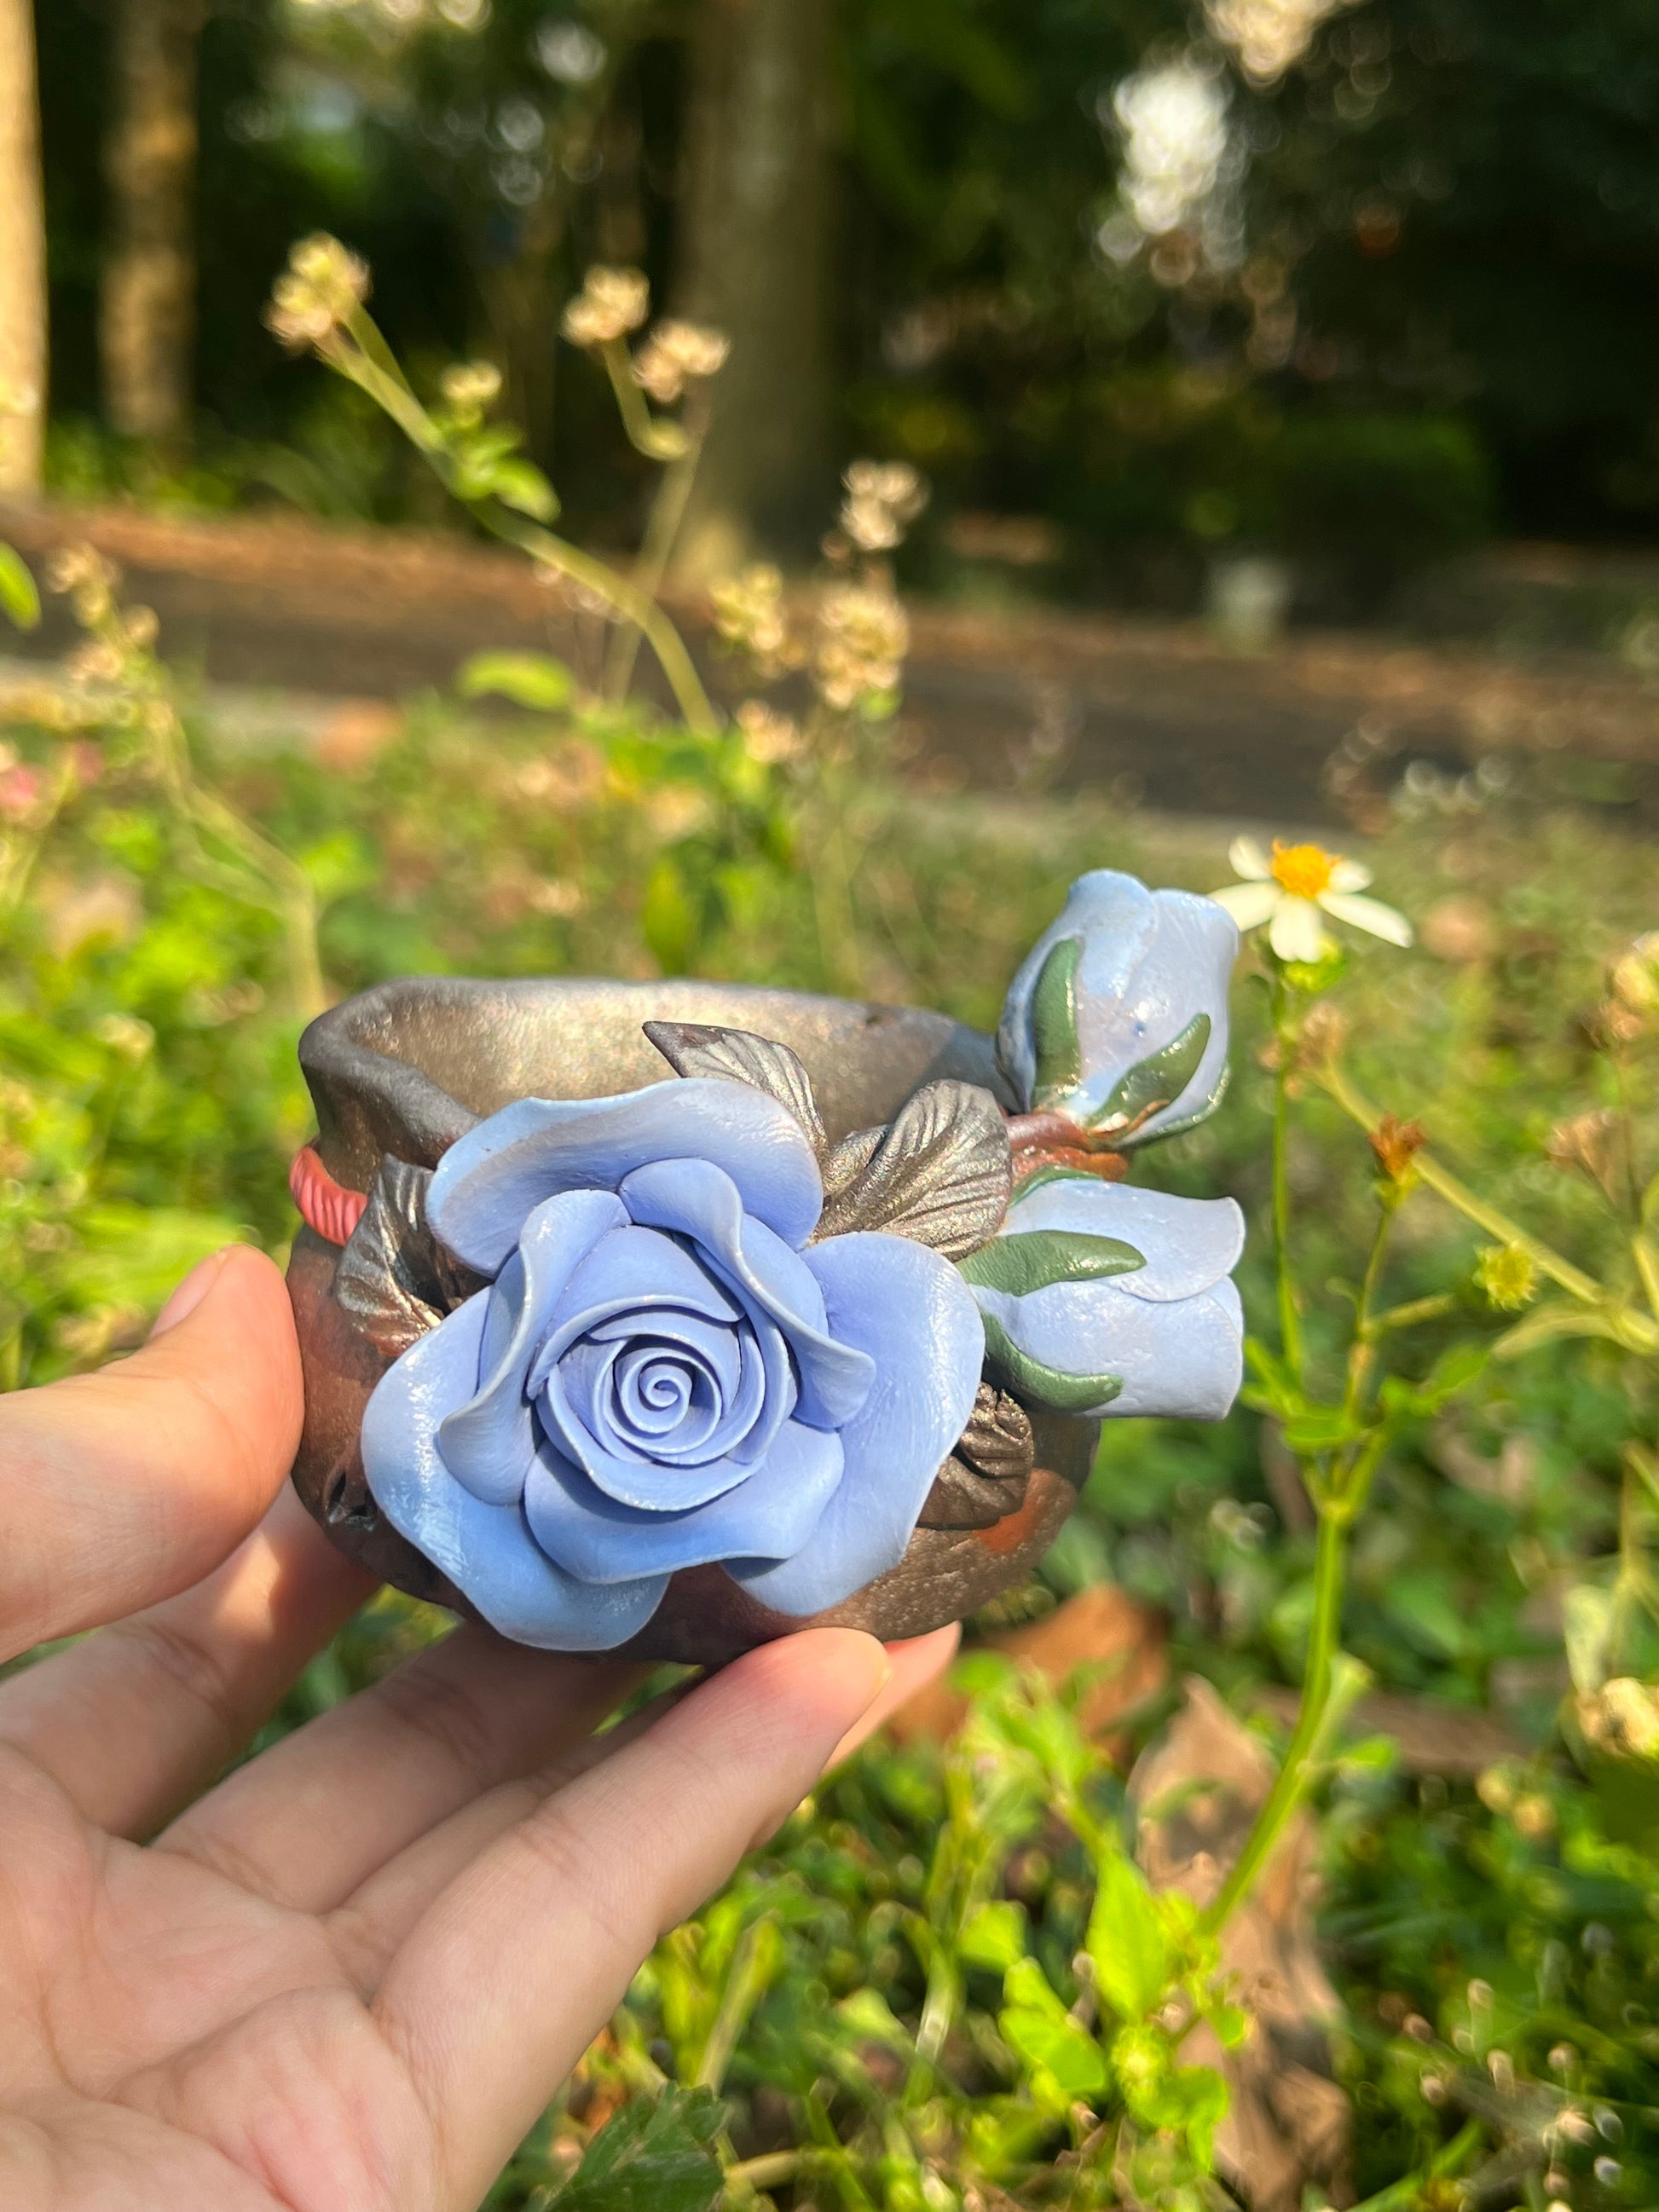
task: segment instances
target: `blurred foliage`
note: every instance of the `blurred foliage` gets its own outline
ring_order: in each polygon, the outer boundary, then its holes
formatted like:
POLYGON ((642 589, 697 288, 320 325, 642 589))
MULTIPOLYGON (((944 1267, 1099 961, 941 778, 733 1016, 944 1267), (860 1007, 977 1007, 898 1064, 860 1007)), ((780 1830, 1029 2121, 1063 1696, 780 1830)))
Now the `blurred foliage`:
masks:
MULTIPOLYGON (((842 11, 836 362, 848 444, 912 460, 939 484, 937 526, 912 552, 913 578, 957 585, 953 514, 1042 515, 1063 532, 1039 586, 1189 603, 1218 545, 1287 550, 1316 566, 1321 611, 1363 614, 1404 570, 1457 551, 1486 530, 1599 535, 1651 530, 1659 512, 1658 314, 1650 276, 1659 221, 1659 65, 1642 0, 1602 0, 1576 12, 1534 0, 1363 0, 1330 13, 1277 77, 1251 77, 1218 33, 1231 17, 1153 0, 1105 9, 1073 0, 859 0, 842 11), (1126 81, 1182 58, 1212 81, 1224 143, 1209 184, 1167 232, 1124 231, 1126 132, 1113 102, 1126 81), (1375 532, 1355 546, 1355 503, 1375 514, 1375 532)), ((639 264, 672 295, 683 180, 687 33, 697 0, 453 0, 448 8, 216 0, 202 42, 200 434, 191 468, 113 445, 97 431, 94 337, 101 208, 96 0, 58 0, 40 25, 53 289, 57 480, 67 489, 204 500, 276 494, 325 513, 433 519, 438 512, 405 455, 309 375, 283 379, 256 329, 254 309, 293 234, 334 229, 375 265, 378 317, 418 381, 428 360, 471 352, 497 362, 536 460, 568 453, 567 504, 588 532, 644 503, 648 475, 611 422, 599 380, 560 367, 557 315, 592 260, 639 264)))

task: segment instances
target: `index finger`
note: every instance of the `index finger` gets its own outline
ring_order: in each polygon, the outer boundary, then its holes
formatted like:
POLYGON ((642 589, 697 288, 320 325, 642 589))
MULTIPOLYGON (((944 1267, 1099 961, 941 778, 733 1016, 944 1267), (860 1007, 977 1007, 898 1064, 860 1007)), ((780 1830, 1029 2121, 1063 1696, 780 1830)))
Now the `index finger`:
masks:
POLYGON ((875 1640, 849 1630, 808 1630, 750 1652, 672 1708, 646 1733, 549 1798, 487 1849, 443 1893, 390 1964, 374 2002, 375 2017, 411 2075, 444 2163, 443 2202, 478 2202, 558 2082, 610 2015, 657 1937, 690 1912, 799 1802, 848 1731, 882 1691, 889 1663, 875 1640))
POLYGON ((182 1318, 132 1356, 96 1373, 0 1396, 0 1659, 125 1615, 186 1589, 217 1567, 260 1520, 285 1479, 298 1443, 303 1407, 299 1352, 286 1288, 273 1262, 249 1247, 233 1247, 202 1265, 207 1277, 186 1279, 198 1300, 182 1318))

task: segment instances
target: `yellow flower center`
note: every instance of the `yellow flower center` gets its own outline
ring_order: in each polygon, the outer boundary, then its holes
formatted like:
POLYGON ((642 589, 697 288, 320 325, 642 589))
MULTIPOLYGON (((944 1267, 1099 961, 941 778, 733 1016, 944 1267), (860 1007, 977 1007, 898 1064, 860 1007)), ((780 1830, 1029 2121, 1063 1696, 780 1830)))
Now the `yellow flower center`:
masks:
POLYGON ((1275 839, 1270 865, 1272 877, 1291 895, 1312 901, 1328 889, 1339 857, 1310 842, 1288 846, 1275 839))

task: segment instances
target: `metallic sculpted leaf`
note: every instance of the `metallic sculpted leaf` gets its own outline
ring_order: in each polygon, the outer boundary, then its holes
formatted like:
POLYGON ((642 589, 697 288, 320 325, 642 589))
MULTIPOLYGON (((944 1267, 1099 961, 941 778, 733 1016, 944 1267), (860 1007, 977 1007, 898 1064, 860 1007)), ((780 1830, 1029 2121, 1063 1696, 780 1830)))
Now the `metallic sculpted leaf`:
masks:
POLYGON ((425 1200, 432 1173, 387 1155, 382 1158, 363 1212, 343 1249, 335 1279, 335 1296, 380 1352, 395 1358, 479 1286, 480 1279, 461 1266, 432 1233, 426 1218, 425 1200))
POLYGON ((918 1525, 929 1528, 972 1529, 993 1527, 1023 1504, 1035 1462, 1035 1443, 1030 1417, 1016 1398, 981 1382, 972 1415, 954 1451, 940 1468, 924 1505, 918 1525))
POLYGON ((807 1071, 797 1055, 785 1045, 749 1032, 711 1025, 650 1020, 642 1024, 646 1035, 678 1075, 721 1077, 746 1083, 766 1091, 788 1109, 800 1124, 821 1160, 829 1146, 807 1071))
POLYGON ((817 1243, 858 1230, 888 1230, 915 1239, 951 1258, 962 1258, 994 1235, 1006 1212, 1012 1188, 1012 1158, 1006 1121, 990 1092, 957 1081, 929 1084, 915 1092, 872 1146, 866 1165, 827 1199, 813 1241, 817 1243))

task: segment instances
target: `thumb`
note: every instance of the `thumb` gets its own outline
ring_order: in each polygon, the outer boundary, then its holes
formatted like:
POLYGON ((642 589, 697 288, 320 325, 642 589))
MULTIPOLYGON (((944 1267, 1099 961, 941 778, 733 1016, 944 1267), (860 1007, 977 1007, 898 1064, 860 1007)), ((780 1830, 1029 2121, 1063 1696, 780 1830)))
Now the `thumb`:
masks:
POLYGON ((0 1397, 0 1658, 118 1617, 185 1589, 216 1567, 263 1516, 285 1477, 299 1442, 303 1401, 299 1352, 286 1288, 273 1262, 249 1247, 233 1246, 202 1263, 173 1296, 146 1347, 98 1373, 0 1397))

